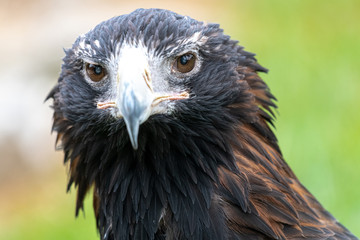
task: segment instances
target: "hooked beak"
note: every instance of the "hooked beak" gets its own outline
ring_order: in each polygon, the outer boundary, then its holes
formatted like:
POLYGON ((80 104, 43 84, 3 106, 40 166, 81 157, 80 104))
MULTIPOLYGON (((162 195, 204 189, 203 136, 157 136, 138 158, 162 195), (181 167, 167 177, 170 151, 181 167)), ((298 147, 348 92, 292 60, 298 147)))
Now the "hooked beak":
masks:
MULTIPOLYGON (((138 147, 138 137, 140 125, 148 119, 151 114, 154 107, 165 100, 175 100, 186 99, 190 96, 186 91, 179 94, 156 94, 153 90, 147 59, 142 57, 138 58, 124 58, 128 60, 119 63, 117 75, 117 79, 116 100, 107 102, 97 102, 97 108, 100 109, 115 108, 117 113, 117 117, 121 117, 124 119, 132 146, 135 151, 138 147)), ((123 54, 134 56, 134 52, 127 53, 123 54)), ((120 59, 124 59, 123 55, 120 59)))

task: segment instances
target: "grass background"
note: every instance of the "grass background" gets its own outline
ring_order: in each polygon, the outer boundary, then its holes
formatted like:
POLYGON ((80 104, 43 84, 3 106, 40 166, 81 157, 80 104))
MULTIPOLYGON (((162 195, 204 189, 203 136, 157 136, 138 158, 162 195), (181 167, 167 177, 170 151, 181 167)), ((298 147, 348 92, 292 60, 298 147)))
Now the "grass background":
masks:
MULTIPOLYGON (((138 7, 156 7, 165 8, 209 22, 218 22, 233 39, 237 39, 249 51, 257 53, 257 59, 264 66, 270 69, 270 73, 262 75, 278 100, 278 115, 276 123, 276 132, 285 158, 301 181, 333 215, 356 235, 360 236, 360 115, 359 107, 360 99, 360 1, 354 0, 335 1, 331 0, 312 0, 196 1, 183 0, 175 3, 159 1, 135 1, 131 3, 123 1, 105 1, 101 3, 93 1, 82 2, 72 5, 68 0, 61 6, 51 1, 44 6, 42 1, 35 1, 26 7, 20 1, 15 1, 18 10, 14 11, 14 3, 2 2, 4 9, 12 9, 15 17, 29 11, 39 11, 52 16, 59 15, 61 20, 58 24, 39 20, 34 13, 18 24, 33 21, 38 25, 30 31, 29 38, 41 34, 37 27, 47 23, 54 32, 47 32, 47 42, 52 42, 59 38, 55 37, 56 32, 62 31, 62 23, 72 30, 63 34, 59 33, 60 39, 58 45, 47 46, 49 50, 56 48, 56 52, 46 57, 49 79, 40 88, 44 98, 49 86, 54 84, 60 68, 62 54, 61 47, 70 47, 76 36, 87 31, 101 21, 116 15, 129 12, 138 7)), ((98 239, 92 210, 90 197, 86 200, 85 213, 74 219, 75 191, 65 195, 66 179, 66 171, 61 162, 62 153, 58 153, 46 159, 53 165, 39 171, 21 164, 11 168, 1 176, 0 193, 0 239, 14 240, 21 239, 88 239, 98 239)), ((17 138, 13 136, 12 144, 6 146, 19 148, 17 138)), ((14 164, 19 163, 13 155, 7 160, 14 164)), ((44 147, 40 146, 30 153, 44 151, 44 147)), ((9 32, 14 35, 18 31, 24 31, 22 27, 9 32)), ((46 107, 49 118, 44 120, 50 123, 51 111, 46 107)), ((45 131, 49 132, 49 125, 44 125, 45 131)))

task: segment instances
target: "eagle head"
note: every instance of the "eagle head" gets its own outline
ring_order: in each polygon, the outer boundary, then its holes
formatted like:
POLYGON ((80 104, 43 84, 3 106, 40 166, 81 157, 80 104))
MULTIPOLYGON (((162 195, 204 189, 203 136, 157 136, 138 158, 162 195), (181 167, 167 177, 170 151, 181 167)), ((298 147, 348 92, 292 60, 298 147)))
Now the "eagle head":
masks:
POLYGON ((246 51, 222 31, 218 24, 209 24, 165 10, 153 9, 139 9, 129 14, 116 17, 101 23, 92 30, 78 38, 70 49, 66 50, 61 73, 57 83, 47 98, 53 98, 54 117, 53 130, 57 132, 57 139, 65 154, 65 162, 69 163, 69 188, 74 184, 78 191, 76 213, 82 208, 85 195, 93 186, 94 196, 94 209, 101 238, 105 240, 152 239, 332 239, 357 239, 333 218, 301 184, 283 159, 271 127, 273 117, 274 97, 258 74, 267 70, 258 64, 253 54, 246 51))
MULTIPOLYGON (((248 65, 256 64, 247 52, 241 53, 242 48, 234 41, 224 34, 217 24, 208 24, 164 10, 154 9, 148 10, 140 9, 130 14, 113 18, 98 25, 94 29, 78 38, 71 49, 67 50, 57 87, 49 95, 55 98, 56 109, 70 122, 89 132, 112 132, 126 126, 129 140, 122 140, 131 143, 134 150, 138 149, 139 145, 145 142, 141 127, 146 121, 150 126, 152 121, 160 122, 192 116, 205 124, 210 124, 218 118, 226 118, 228 114, 224 113, 225 108, 239 100, 250 105, 251 97, 247 91, 246 82, 239 81, 242 77, 238 67, 241 60, 248 65)), ((253 118, 255 114, 245 114, 254 111, 254 106, 243 110, 243 118, 253 118)))

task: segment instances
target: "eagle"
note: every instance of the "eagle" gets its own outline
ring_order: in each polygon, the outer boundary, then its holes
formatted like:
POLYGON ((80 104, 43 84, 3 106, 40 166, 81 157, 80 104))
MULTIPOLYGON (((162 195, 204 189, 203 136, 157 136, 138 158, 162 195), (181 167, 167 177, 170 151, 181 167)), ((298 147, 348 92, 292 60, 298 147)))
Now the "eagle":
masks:
POLYGON ((56 146, 64 151, 64 161, 69 167, 68 190, 73 184, 77 190, 76 216, 82 208, 85 195, 93 191, 93 205, 100 238, 104 240, 121 240, 138 239, 163 240, 208 239, 215 240, 284 239, 358 239, 336 220, 301 183, 284 160, 272 128, 274 120, 275 99, 266 83, 259 77, 258 72, 268 72, 257 61, 254 54, 246 51, 233 40, 216 24, 202 22, 167 10, 157 9, 138 9, 131 13, 112 18, 101 23, 84 35, 79 36, 71 48, 66 50, 58 82, 46 98, 53 99, 53 130, 57 133, 56 146))

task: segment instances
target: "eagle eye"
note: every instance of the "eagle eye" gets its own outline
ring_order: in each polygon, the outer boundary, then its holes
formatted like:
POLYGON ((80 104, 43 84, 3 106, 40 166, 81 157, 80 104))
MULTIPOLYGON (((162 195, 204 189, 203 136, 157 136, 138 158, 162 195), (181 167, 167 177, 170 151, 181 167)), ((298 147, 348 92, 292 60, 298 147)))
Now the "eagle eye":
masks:
POLYGON ((86 72, 89 78, 94 82, 98 82, 102 80, 106 75, 106 69, 104 68, 100 65, 93 64, 89 63, 86 63, 85 68, 86 66, 86 72))
POLYGON ((173 66, 173 70, 177 71, 181 73, 187 73, 191 71, 195 66, 196 58, 194 54, 190 53, 186 53, 176 58, 176 60, 173 66))

